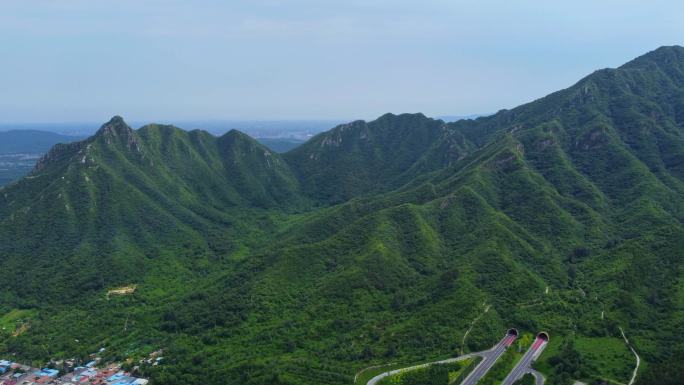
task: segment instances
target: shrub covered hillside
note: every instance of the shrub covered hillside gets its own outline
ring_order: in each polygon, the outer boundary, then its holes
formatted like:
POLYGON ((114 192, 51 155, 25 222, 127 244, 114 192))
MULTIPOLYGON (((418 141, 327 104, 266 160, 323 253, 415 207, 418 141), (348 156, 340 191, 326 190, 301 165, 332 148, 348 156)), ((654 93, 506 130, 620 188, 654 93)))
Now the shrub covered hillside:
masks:
MULTIPOLYGON (((355 371, 373 365, 402 362, 413 363, 491 347, 510 326, 532 333, 546 329, 552 338, 539 366, 551 384, 570 384, 575 380, 628 382, 635 362, 621 341, 621 327, 645 364, 637 383, 653 385, 654 371, 684 359, 684 256, 684 47, 663 47, 616 69, 599 70, 569 88, 517 108, 488 117, 446 124, 419 114, 386 115, 373 122, 355 122, 326 132, 281 156, 235 130, 218 139, 204 132, 152 125, 133 131, 117 116, 87 141, 54 147, 26 179, 0 190, 0 320, 8 320, 0 333, 0 354, 38 361, 85 355, 104 346, 111 359, 139 358, 161 348, 165 357, 161 365, 139 368, 157 384, 352 384, 355 371), (133 286, 125 295, 108 295, 109 290, 133 286)), ((684 381, 668 371, 672 384, 684 381)))

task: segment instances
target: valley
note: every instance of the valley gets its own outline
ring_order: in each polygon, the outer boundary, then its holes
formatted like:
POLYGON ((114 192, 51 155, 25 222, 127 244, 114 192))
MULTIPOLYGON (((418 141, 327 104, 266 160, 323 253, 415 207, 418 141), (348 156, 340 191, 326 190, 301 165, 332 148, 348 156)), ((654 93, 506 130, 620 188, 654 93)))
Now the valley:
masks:
POLYGON ((0 187, 23 177, 29 173, 33 168, 38 160, 54 145, 61 142, 69 142, 81 139, 81 137, 68 136, 42 131, 25 129, 27 130, 14 130, 0 131, 0 187))
POLYGON ((38 159, 44 154, 24 153, 20 153, 16 154, 0 154, 0 186, 4 185, 19 179, 29 173, 33 168, 38 159))

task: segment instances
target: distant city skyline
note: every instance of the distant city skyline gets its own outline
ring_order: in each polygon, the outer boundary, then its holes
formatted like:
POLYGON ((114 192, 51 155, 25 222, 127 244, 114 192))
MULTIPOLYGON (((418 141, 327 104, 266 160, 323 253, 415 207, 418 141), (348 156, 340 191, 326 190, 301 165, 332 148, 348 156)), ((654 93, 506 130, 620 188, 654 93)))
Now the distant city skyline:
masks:
POLYGON ((103 122, 117 114, 130 121, 295 120, 337 120, 372 119, 385 113, 422 112, 429 116, 481 114, 514 107, 570 85, 599 68, 615 67, 659 46, 684 44, 684 3, 675 1, 587 0, 560 3, 537 0, 472 2, 439 0, 417 1, 356 0, 324 2, 309 0, 237 0, 233 1, 203 0, 191 2, 176 0, 8 0, 0 2, 0 32, 2 88, 0 95, 0 123, 103 122))

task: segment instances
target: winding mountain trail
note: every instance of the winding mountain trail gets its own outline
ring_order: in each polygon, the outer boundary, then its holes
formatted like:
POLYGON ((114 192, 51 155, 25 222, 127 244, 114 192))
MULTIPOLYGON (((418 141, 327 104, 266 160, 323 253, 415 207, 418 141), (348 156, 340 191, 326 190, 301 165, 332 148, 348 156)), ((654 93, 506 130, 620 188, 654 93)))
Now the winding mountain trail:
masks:
POLYGON ((637 374, 640 364, 640 358, 639 356, 629 342, 623 330, 620 326, 619 329, 625 342, 636 358, 636 365, 631 378, 627 385, 633 385, 636 379, 637 374))
POLYGON ((467 337, 473 328, 477 321, 483 317, 490 309, 492 305, 488 305, 484 304, 485 308, 483 313, 482 313, 478 316, 472 321, 470 326, 466 331, 463 336, 462 341, 460 352, 460 356, 464 354, 464 349, 467 337))

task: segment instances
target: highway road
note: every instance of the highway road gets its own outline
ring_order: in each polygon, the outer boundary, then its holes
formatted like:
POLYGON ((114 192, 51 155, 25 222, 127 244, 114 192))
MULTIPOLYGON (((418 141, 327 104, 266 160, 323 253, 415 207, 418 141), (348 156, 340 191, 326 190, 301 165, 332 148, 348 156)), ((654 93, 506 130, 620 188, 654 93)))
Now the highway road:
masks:
POLYGON ((433 364, 441 364, 461 361, 471 357, 478 356, 484 358, 479 364, 460 385, 474 385, 483 377, 496 361, 515 340, 518 332, 511 329, 501 341, 490 350, 467 354, 454 358, 428 363, 413 366, 405 368, 397 369, 382 373, 369 380, 366 385, 375 385, 383 378, 406 371, 423 368, 433 364))
POLYGON ((392 370, 387 372, 382 373, 374 377, 368 381, 366 385, 375 385, 382 379, 389 376, 412 370, 424 368, 434 364, 446 364, 455 362, 462 361, 471 357, 476 356, 480 356, 482 353, 470 353, 454 358, 422 364, 404 368, 392 370))
POLYGON ((528 372, 533 375, 535 379, 535 385, 543 385, 545 381, 545 377, 539 372, 535 370, 532 369, 528 372))
POLYGON ((479 354, 483 359, 478 365, 466 378, 460 385, 476 385, 482 377, 484 377, 486 374, 506 350, 515 340, 517 337, 517 331, 513 333, 511 329, 499 343, 489 350, 479 354))
MULTIPOLYGON (((548 343, 548 336, 544 333, 539 333, 532 345, 515 367, 504 380, 501 385, 512 385, 517 380, 521 378, 526 373, 533 373, 533 369, 531 367, 532 362, 537 359, 548 343)), ((540 378, 535 374, 535 381, 539 384, 540 378)))

